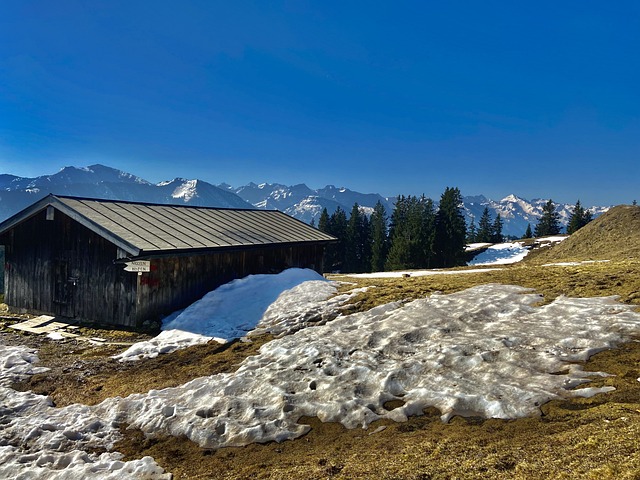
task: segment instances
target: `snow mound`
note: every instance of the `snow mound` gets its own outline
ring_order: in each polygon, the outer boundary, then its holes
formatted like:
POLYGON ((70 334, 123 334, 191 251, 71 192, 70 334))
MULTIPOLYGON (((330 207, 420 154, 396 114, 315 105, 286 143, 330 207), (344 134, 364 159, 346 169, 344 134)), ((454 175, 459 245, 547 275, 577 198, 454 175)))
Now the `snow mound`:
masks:
POLYGON ((275 302, 282 293, 307 281, 328 282, 322 276, 313 270, 307 269, 292 268, 275 275, 266 274, 252 275, 233 281, 219 287, 206 295, 173 318, 164 319, 163 330, 175 329, 228 340, 244 336, 257 325, 271 304, 275 302))

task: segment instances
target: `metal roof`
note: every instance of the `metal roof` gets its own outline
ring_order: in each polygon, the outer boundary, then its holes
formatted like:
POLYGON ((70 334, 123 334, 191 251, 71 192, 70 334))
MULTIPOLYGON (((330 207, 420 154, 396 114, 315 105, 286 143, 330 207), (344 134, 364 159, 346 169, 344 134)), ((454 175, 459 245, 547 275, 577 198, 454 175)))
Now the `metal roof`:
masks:
POLYGON ((233 209, 153 204, 50 195, 0 224, 0 234, 51 205, 134 256, 177 253, 201 250, 252 247, 300 243, 322 243, 335 241, 335 238, 279 211, 267 210, 233 209))

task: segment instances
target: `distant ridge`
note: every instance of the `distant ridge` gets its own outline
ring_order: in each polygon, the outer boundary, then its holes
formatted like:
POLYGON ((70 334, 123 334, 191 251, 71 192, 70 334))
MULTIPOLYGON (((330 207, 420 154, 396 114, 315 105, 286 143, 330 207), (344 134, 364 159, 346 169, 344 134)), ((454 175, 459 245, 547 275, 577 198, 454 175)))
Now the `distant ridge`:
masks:
POLYGON ((31 178, 26 178, 9 175, 0 175, 0 222, 40 199, 51 193, 60 195, 75 196, 90 198, 168 204, 182 204, 234 208, 253 208, 252 206, 233 193, 200 180, 189 180, 178 178, 157 184, 153 184, 139 177, 104 165, 92 165, 88 167, 65 167, 55 174, 31 178))
POLYGON ((614 207, 573 234, 569 238, 532 258, 534 263, 546 263, 597 260, 619 260, 640 259, 640 206, 620 205, 614 207))
MULTIPOLYGON (((305 222, 317 224, 324 208, 330 215, 338 208, 344 209, 348 216, 355 202, 369 215, 378 201, 382 202, 389 218, 393 212, 395 197, 384 197, 376 193, 361 193, 342 186, 329 185, 318 189, 313 189, 304 184, 288 186, 276 183, 252 183, 237 187, 222 183, 216 186, 199 179, 178 178, 154 184, 132 174, 103 165, 98 164, 85 167, 66 167, 54 174, 31 178, 24 178, 8 174, 0 174, 0 221, 12 215, 50 193, 102 199, 216 207, 276 209, 305 222)), ((541 215, 546 199, 536 199, 529 201, 515 195, 509 195, 500 200, 491 200, 482 195, 463 197, 467 223, 475 222, 476 227, 485 207, 489 209, 492 219, 499 213, 503 222, 503 234, 519 238, 525 233, 528 224, 534 227, 541 215)), ((565 225, 573 209, 573 204, 557 204, 561 223, 565 225)), ((610 207, 589 207, 595 218, 610 207)), ((437 203, 440 194, 431 197, 437 203)))

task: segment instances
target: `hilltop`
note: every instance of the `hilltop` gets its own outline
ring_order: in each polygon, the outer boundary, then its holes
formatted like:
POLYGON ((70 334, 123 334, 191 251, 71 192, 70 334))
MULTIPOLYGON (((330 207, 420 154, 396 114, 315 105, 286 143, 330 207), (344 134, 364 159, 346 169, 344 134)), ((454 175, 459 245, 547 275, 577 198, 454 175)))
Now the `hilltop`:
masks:
POLYGON ((614 207, 579 230, 562 242, 545 251, 527 258, 530 263, 544 263, 578 261, 601 260, 622 261, 640 257, 640 206, 621 205, 614 207))

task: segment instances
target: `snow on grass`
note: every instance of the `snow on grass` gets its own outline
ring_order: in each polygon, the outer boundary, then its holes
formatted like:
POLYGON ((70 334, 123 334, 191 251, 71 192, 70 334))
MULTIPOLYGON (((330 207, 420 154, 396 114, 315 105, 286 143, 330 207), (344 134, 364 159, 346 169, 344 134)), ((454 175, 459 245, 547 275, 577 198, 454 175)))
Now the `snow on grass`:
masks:
POLYGON ((355 274, 342 274, 341 276, 357 278, 390 278, 413 277, 436 275, 448 275, 467 274, 485 272, 500 270, 499 268, 490 269, 481 269, 453 270, 440 270, 436 269, 426 270, 411 270, 399 271, 379 272, 355 274))
POLYGON ((565 262, 549 263, 541 265, 544 267, 555 266, 575 266, 591 264, 598 263, 606 263, 611 261, 609 260, 585 260, 587 261, 565 262))
POLYGON ((480 242, 482 243, 475 243, 467 244, 465 247, 465 251, 471 251, 476 250, 490 246, 493 243, 484 243, 480 242))
MULTIPOLYGON (((122 461, 122 455, 116 452, 110 452, 97 455, 83 450, 83 441, 90 433, 103 440, 109 434, 99 430, 106 426, 101 419, 95 417, 88 406, 72 405, 63 409, 55 409, 50 398, 30 392, 19 392, 7 387, 13 382, 23 379, 25 375, 40 373, 49 369, 36 366, 38 359, 36 354, 29 348, 0 345, 0 433, 0 478, 72 480, 82 480, 88 478, 111 479, 115 480, 124 478, 158 480, 167 480, 171 478, 151 457, 126 462, 122 461)), ((110 446, 109 442, 103 443, 102 448, 110 446)))
POLYGON ((113 358, 125 361, 130 361, 139 360, 143 358, 153 358, 161 354, 167 354, 179 349, 186 348, 190 346, 206 343, 213 340, 222 343, 226 343, 226 340, 217 338, 174 329, 163 331, 151 340, 136 343, 120 354, 113 356, 113 358))
POLYGON ((522 260, 530 251, 520 243, 516 242, 517 243, 504 243, 492 245, 490 246, 483 252, 474 257, 467 265, 502 265, 515 263, 522 260))
MULTIPOLYGON (((302 329, 288 328, 296 323, 288 317, 284 301, 295 301, 295 291, 278 297, 284 303, 265 310, 263 328, 278 326, 291 333, 263 345, 257 355, 245 359, 236 372, 198 378, 177 387, 109 399, 92 407, 77 404, 55 409, 47 397, 0 387, 3 412, 0 477, 78 478, 87 473, 99 478, 114 478, 118 468, 127 478, 167 478, 151 458, 123 463, 116 452, 99 456, 83 452, 111 448, 120 435, 118 427, 128 425, 142 430, 147 436, 162 435, 184 436, 204 447, 212 448, 297 438, 310 428, 297 423, 301 416, 316 416, 323 421, 337 421, 350 428, 365 426, 378 419, 402 421, 430 406, 440 409, 444 421, 457 414, 499 418, 515 418, 539 414, 539 407, 550 399, 592 395, 609 391, 611 387, 575 389, 591 377, 606 373, 583 372, 578 363, 598 351, 612 347, 640 333, 640 314, 612 297, 578 299, 561 297, 548 305, 536 306, 541 296, 521 287, 489 284, 446 295, 437 294, 407 303, 393 302, 364 312, 339 316, 323 325, 308 324, 302 329), (389 411, 384 407, 388 400, 400 400, 404 405, 389 411)), ((14 374, 28 372, 34 359, 6 348, 0 350, 0 364, 8 370, 20 364, 14 374)), ((321 293, 310 303, 321 315, 340 307, 331 296, 321 301, 321 293)), ((319 315, 307 314, 302 301, 292 309, 292 315, 306 321, 319 315)), ((259 290, 234 298, 244 302, 258 296, 259 290)), ((304 282, 294 287, 302 296, 312 287, 304 282)))

